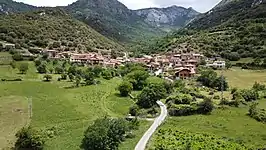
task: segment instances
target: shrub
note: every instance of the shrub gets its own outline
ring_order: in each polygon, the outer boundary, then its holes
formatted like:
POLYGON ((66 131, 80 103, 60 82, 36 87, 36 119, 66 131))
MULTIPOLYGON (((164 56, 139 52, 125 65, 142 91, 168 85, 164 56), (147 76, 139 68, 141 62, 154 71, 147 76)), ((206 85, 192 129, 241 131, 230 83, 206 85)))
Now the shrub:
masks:
POLYGON ((61 80, 67 80, 67 75, 65 74, 61 74, 61 80))
POLYGON ((19 149, 38 150, 42 150, 44 147, 45 142, 42 138, 40 134, 35 130, 29 127, 26 128, 24 127, 16 133, 16 137, 17 139, 15 145, 15 149, 19 149))
POLYGON ((198 113, 205 114, 209 114, 213 111, 214 107, 214 105, 211 99, 207 98, 205 98, 203 102, 201 102, 198 106, 198 113))
POLYGON ((133 89, 133 85, 131 83, 127 81, 124 81, 119 85, 118 90, 120 91, 120 95, 125 97, 129 95, 133 89))
POLYGON ((44 80, 48 82, 52 80, 52 76, 47 74, 46 75, 45 74, 43 78, 46 79, 44 80))
POLYGON ((166 100, 167 103, 171 101, 172 103, 177 104, 189 104, 193 101, 193 97, 191 95, 185 94, 179 94, 177 95, 168 97, 166 100))
POLYGON ((16 53, 12 56, 13 60, 18 61, 23 61, 23 59, 22 55, 21 55, 17 53, 16 53))
POLYGON ((237 92, 238 89, 236 87, 231 89, 231 94, 235 94, 233 93, 237 92))
POLYGON ((44 64, 41 64, 41 65, 37 67, 37 71, 41 74, 43 74, 47 73, 47 69, 46 64, 42 63, 44 64))
POLYGON ((129 110, 129 114, 131 114, 133 116, 138 116, 140 108, 138 107, 140 106, 134 105, 130 107, 129 110))
POLYGON ((106 70, 102 72, 102 77, 107 80, 109 80, 113 78, 112 73, 111 71, 107 70, 106 70))
POLYGON ((185 116, 192 115, 197 113, 197 108, 195 106, 187 105, 172 105, 169 109, 169 115, 174 116, 185 116))
POLYGON ((24 74, 28 71, 29 67, 28 63, 21 63, 19 66, 19 71, 23 74, 24 74))
POLYGON ((261 84, 257 82, 255 82, 252 88, 255 90, 260 91, 262 91, 266 89, 265 85, 261 84))
POLYGON ((253 103, 250 107, 249 112, 249 116, 255 119, 260 122, 266 123, 266 111, 265 109, 261 109, 257 108, 258 104, 259 103, 253 103))
POLYGON ((220 96, 218 95, 216 95, 212 98, 218 100, 220 99, 220 96))
POLYGON ((245 101, 249 102, 254 101, 255 101, 259 98, 259 94, 258 91, 252 89, 250 90, 245 89, 247 90, 241 90, 241 95, 245 101))

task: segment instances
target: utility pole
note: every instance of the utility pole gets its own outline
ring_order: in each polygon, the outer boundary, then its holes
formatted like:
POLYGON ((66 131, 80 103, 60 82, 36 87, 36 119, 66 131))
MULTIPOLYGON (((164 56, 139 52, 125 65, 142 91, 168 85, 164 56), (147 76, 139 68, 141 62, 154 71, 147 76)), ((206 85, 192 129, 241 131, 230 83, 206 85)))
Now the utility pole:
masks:
POLYGON ((32 108, 32 98, 28 98, 28 108, 29 118, 31 119, 33 115, 32 108))

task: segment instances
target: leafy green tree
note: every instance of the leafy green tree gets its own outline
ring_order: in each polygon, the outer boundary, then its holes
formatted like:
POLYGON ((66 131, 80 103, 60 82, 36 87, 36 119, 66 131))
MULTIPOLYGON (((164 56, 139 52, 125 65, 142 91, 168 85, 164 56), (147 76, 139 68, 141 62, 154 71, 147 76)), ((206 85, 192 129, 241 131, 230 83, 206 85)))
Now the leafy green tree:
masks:
POLYGON ((43 74, 47 73, 47 65, 44 63, 41 64, 41 65, 37 67, 37 71, 41 74, 43 74))
POLYGON ((219 91, 226 91, 229 87, 228 83, 225 77, 219 76, 221 77, 216 78, 212 84, 211 87, 214 88, 215 88, 219 91))
POLYGON ((225 65, 226 69, 228 69, 232 68, 232 63, 228 60, 227 60, 225 65))
POLYGON ((213 111, 214 107, 214 105, 211 99, 207 98, 205 98, 204 101, 199 104, 198 108, 198 112, 202 114, 209 114, 213 111))
POLYGON ((48 82, 52 80, 52 76, 47 74, 46 75, 45 74, 43 78, 46 79, 44 80, 48 82))
POLYGON ((134 91, 135 90, 139 90, 143 89, 143 88, 147 83, 146 81, 149 76, 149 74, 145 71, 134 71, 130 73, 126 76, 126 78, 127 80, 132 83, 134 91))
POLYGON ((94 84, 95 78, 94 73, 88 70, 85 72, 85 73, 84 77, 86 85, 90 85, 94 84))
POLYGON ((63 80, 67 80, 67 75, 65 74, 61 74, 61 79, 63 80))
POLYGON ((71 65, 73 66, 69 67, 68 72, 68 74, 76 75, 77 73, 77 69, 76 65, 71 65))
POLYGON ((157 101, 163 99, 161 98, 166 98, 167 94, 167 92, 165 88, 160 84, 150 84, 142 90, 141 94, 139 95, 137 99, 138 99, 137 103, 140 107, 145 108, 150 108, 155 105, 157 101))
POLYGON ((212 70, 204 70, 206 71, 202 71, 201 74, 197 79, 197 81, 201 82, 203 85, 208 87, 212 87, 213 84, 217 77, 217 73, 212 70))
POLYGON ((21 63, 19 66, 19 70, 21 73, 22 74, 26 74, 26 72, 27 72, 29 68, 29 64, 27 63, 21 63))
POLYGON ((85 149, 86 150, 112 150, 117 149, 118 145, 123 141, 125 134, 129 131, 129 127, 127 122, 123 119, 116 119, 106 118, 106 117, 102 119, 97 119, 93 124, 89 126, 87 130, 85 131, 83 140, 82 141, 81 148, 85 149))
POLYGON ((28 127, 24 127, 16 133, 16 136, 17 140, 15 144, 15 149, 22 150, 26 149, 29 150, 43 150, 45 142, 42 137, 37 131, 32 129, 33 128, 28 127))
POLYGON ((89 69, 92 73, 93 71, 93 73, 95 76, 96 77, 100 77, 102 73, 104 70, 102 67, 97 65, 97 66, 94 67, 89 69))
POLYGON ((120 91, 120 95, 125 97, 129 95, 133 89, 133 85, 131 83, 127 81, 124 81, 119 85, 118 90, 120 91))

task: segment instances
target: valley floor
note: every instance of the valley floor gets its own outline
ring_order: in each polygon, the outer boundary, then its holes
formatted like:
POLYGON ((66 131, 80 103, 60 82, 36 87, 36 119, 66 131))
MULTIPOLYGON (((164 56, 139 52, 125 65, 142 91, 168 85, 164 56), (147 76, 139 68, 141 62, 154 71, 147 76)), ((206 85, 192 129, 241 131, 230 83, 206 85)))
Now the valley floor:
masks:
MULTIPOLYGON (((0 80, 4 78, 23 78, 23 82, 4 82, 0 81, 0 132, 0 149, 6 147, 10 147, 15 138, 14 136, 17 131, 25 125, 29 124, 34 128, 49 131, 48 135, 51 138, 46 142, 45 149, 58 150, 65 149, 79 149, 84 132, 89 125, 97 118, 106 116, 117 117, 123 117, 127 115, 129 108, 134 102, 129 98, 123 98, 119 97, 115 87, 123 80, 116 78, 109 80, 101 80, 101 84, 93 86, 89 86, 71 89, 70 86, 74 84, 66 81, 58 82, 55 74, 52 82, 42 82, 42 75, 35 73, 35 69, 33 64, 30 64, 30 69, 26 75, 17 74, 18 71, 13 69, 9 66, 0 66, 0 80), (28 107, 30 98, 32 101, 33 115, 32 119, 29 119, 28 107)), ((136 131, 136 137, 125 142, 121 145, 121 149, 133 149, 136 144, 150 124, 150 122, 143 121, 141 124, 140 129, 136 131)))

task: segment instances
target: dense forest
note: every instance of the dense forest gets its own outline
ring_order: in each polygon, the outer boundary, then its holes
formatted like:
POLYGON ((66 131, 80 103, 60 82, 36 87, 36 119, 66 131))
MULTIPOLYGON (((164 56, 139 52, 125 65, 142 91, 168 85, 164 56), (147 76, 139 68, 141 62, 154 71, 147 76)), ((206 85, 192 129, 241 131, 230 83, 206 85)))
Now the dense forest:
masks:
POLYGON ((221 56, 230 60, 238 60, 239 58, 252 57, 266 57, 266 2, 261 0, 261 3, 254 3, 253 1, 245 0, 241 0, 239 1, 233 1, 223 6, 214 9, 202 16, 197 19, 187 26, 187 28, 177 31, 161 39, 153 41, 149 45, 142 49, 142 50, 147 53, 162 51, 170 51, 176 49, 180 49, 180 45, 185 45, 185 47, 203 52, 207 56, 221 56))
POLYGON ((53 8, 46 8, 38 11, 6 15, 2 15, 0 18, 0 40, 1 40, 16 44, 16 48, 25 47, 23 48, 35 47, 48 48, 53 49, 68 50, 91 51, 99 49, 110 50, 123 50, 123 47, 109 39, 103 36, 85 24, 77 20, 72 18, 70 15, 66 14, 64 10, 53 8))

